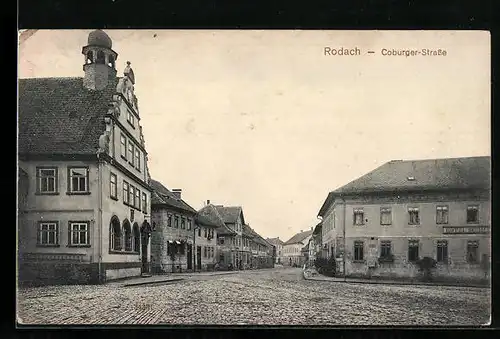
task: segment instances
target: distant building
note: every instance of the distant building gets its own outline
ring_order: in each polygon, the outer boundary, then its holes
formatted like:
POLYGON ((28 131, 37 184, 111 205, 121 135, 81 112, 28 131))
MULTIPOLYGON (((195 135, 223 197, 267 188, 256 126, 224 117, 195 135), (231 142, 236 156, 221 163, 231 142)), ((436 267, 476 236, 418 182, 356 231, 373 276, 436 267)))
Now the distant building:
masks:
POLYGON ((303 247, 308 244, 313 232, 312 228, 306 231, 302 231, 296 234, 291 238, 283 244, 283 264, 291 266, 294 265, 298 265, 300 266, 304 264, 306 260, 302 252, 303 247))
POLYGON ((197 211, 185 202, 181 196, 182 192, 179 188, 171 191, 159 182, 155 180, 151 180, 151 185, 153 189, 151 204, 152 215, 151 219, 154 226, 155 230, 152 234, 151 242, 152 268, 155 273, 189 271, 193 270, 193 249, 194 227, 195 216, 197 211))
POLYGON ((82 48, 84 77, 19 79, 18 145, 20 189, 18 225, 19 282, 31 284, 80 283, 96 283, 118 278, 148 274, 150 269, 150 192, 147 153, 141 126, 137 98, 134 93, 135 79, 134 73, 128 61, 122 77, 117 77, 116 62, 118 55, 112 48, 112 42, 108 35, 99 29, 89 33, 87 45, 82 48))
POLYGON ((195 244, 196 248, 195 257, 196 262, 195 267, 196 271, 200 271, 213 270, 219 261, 220 254, 221 252, 217 243, 218 232, 227 228, 220 218, 218 218, 217 213, 213 205, 207 205, 198 211, 195 220, 196 227, 195 232, 195 244))
POLYGON ((275 238, 266 238, 266 241, 275 246, 276 248, 275 264, 282 264, 283 262, 283 248, 284 242, 277 237, 275 238))
POLYGON ((344 252, 346 274, 352 276, 415 277, 418 273, 416 262, 419 258, 430 257, 439 262, 434 276, 444 279, 482 279, 488 274, 491 248, 490 229, 490 157, 472 157, 413 161, 391 161, 338 189, 329 193, 318 214, 322 219, 322 242, 327 256, 336 256, 342 272, 344 252))
POLYGON ((320 257, 322 257, 321 252, 322 248, 321 235, 322 224, 320 223, 314 227, 312 235, 308 243, 308 260, 310 265, 313 265, 316 259, 320 257))
POLYGON ((268 243, 245 223, 243 209, 239 206, 234 206, 212 205, 208 199, 207 204, 197 213, 217 226, 216 230, 217 242, 217 250, 218 256, 216 261, 221 269, 232 267, 236 269, 272 267, 272 245, 268 243))

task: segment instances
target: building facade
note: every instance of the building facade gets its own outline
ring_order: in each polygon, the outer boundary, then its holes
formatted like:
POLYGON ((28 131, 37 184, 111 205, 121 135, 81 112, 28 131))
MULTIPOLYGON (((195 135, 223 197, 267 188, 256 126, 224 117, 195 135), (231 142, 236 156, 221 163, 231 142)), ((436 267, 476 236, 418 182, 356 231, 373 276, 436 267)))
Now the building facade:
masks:
POLYGON ((81 50, 84 57, 84 78, 36 78, 19 80, 19 132, 18 141, 20 184, 22 198, 18 207, 18 252, 19 282, 29 284, 74 283, 97 283, 112 279, 150 273, 150 202, 151 192, 146 150, 141 125, 137 99, 134 93, 135 75, 128 62, 123 77, 117 77, 116 62, 118 55, 112 48, 112 41, 102 30, 89 33, 87 45, 81 50))
POLYGON ((302 230, 284 243, 283 248, 283 264, 290 266, 296 265, 301 266, 305 263, 306 259, 304 255, 302 250, 308 243, 312 235, 313 231, 311 228, 310 230, 304 231, 302 230))
POLYGON ((195 218, 197 211, 185 202, 181 196, 183 190, 175 189, 171 191, 159 182, 155 180, 151 180, 151 184, 153 191, 151 202, 151 220, 155 230, 152 234, 151 239, 152 267, 154 273, 176 272, 189 271, 193 271, 194 255, 193 241, 195 234, 195 218))
POLYGON ((278 237, 275 238, 266 238, 266 241, 275 246, 276 248, 275 252, 276 250, 275 263, 278 264, 282 264, 283 262, 283 246, 284 242, 278 237))
POLYGON ((412 161, 391 161, 329 194, 318 214, 323 218, 323 243, 326 255, 337 257, 338 270, 352 276, 417 278, 419 274, 417 260, 428 256, 438 262, 434 273, 435 279, 450 280, 480 280, 488 277, 491 247, 490 240, 490 157, 462 158, 412 161))

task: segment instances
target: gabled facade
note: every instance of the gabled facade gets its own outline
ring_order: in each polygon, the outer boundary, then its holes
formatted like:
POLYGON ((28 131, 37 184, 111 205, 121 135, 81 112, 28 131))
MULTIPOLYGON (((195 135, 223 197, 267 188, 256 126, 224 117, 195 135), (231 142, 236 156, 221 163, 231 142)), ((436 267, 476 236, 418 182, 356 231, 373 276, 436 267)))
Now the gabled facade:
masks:
POLYGON ((284 265, 288 265, 290 266, 295 265, 302 266, 306 260, 304 255, 302 251, 303 247, 308 244, 314 230, 312 229, 306 231, 302 231, 294 235, 294 236, 284 243, 283 248, 284 265))
POLYGON ((215 208, 211 205, 207 205, 198 212, 195 218, 195 241, 194 243, 196 248, 195 255, 195 271, 213 270, 218 262, 220 252, 217 243, 218 230, 225 226, 217 216, 215 208))
POLYGON ((134 93, 135 76, 128 62, 121 78, 116 76, 116 62, 118 55, 112 48, 112 40, 101 30, 90 32, 87 45, 81 50, 84 57, 84 78, 36 78, 19 80, 18 144, 19 170, 22 175, 20 186, 24 191, 24 199, 19 205, 18 229, 19 281, 25 283, 89 283, 150 273, 150 201, 151 193, 146 148, 141 126, 137 99, 134 93))
POLYGON ((153 189, 151 206, 152 212, 151 220, 155 230, 152 234, 151 242, 152 262, 152 268, 155 273, 173 272, 192 271, 194 262, 193 241, 195 234, 195 217, 197 212, 181 198, 182 190, 178 189, 171 191, 158 181, 151 179, 151 185, 153 189))
POLYGON ((337 256, 338 271, 343 272, 344 266, 347 275, 358 276, 414 277, 418 275, 417 259, 429 256, 437 261, 436 278, 445 279, 483 279, 488 275, 490 256, 490 157, 461 158, 409 161, 391 161, 329 194, 318 214, 322 219, 322 240, 326 256, 337 256))
POLYGON ((278 264, 282 264, 283 262, 283 248, 284 242, 278 237, 274 238, 266 238, 266 241, 274 246, 275 246, 275 253, 276 251, 275 259, 275 263, 278 264))

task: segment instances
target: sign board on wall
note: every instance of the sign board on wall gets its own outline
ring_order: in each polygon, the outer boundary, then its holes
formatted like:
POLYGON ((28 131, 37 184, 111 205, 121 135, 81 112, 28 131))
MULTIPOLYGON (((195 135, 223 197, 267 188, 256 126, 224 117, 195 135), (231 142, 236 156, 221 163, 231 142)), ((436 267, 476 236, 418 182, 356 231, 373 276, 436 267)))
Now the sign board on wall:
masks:
POLYGON ((470 226, 466 227, 443 227, 443 233, 446 234, 485 234, 489 233, 490 230, 488 226, 470 226))

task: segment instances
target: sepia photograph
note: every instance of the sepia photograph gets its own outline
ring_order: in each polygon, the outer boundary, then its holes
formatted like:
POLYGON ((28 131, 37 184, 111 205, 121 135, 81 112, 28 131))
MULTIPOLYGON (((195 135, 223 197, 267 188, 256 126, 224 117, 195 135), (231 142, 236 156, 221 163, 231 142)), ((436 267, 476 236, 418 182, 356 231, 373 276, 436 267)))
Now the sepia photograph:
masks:
POLYGON ((18 32, 16 311, 18 325, 142 325, 319 326, 485 326, 491 323, 491 114, 490 33, 486 31, 417 30, 203 30, 25 29, 18 32))

